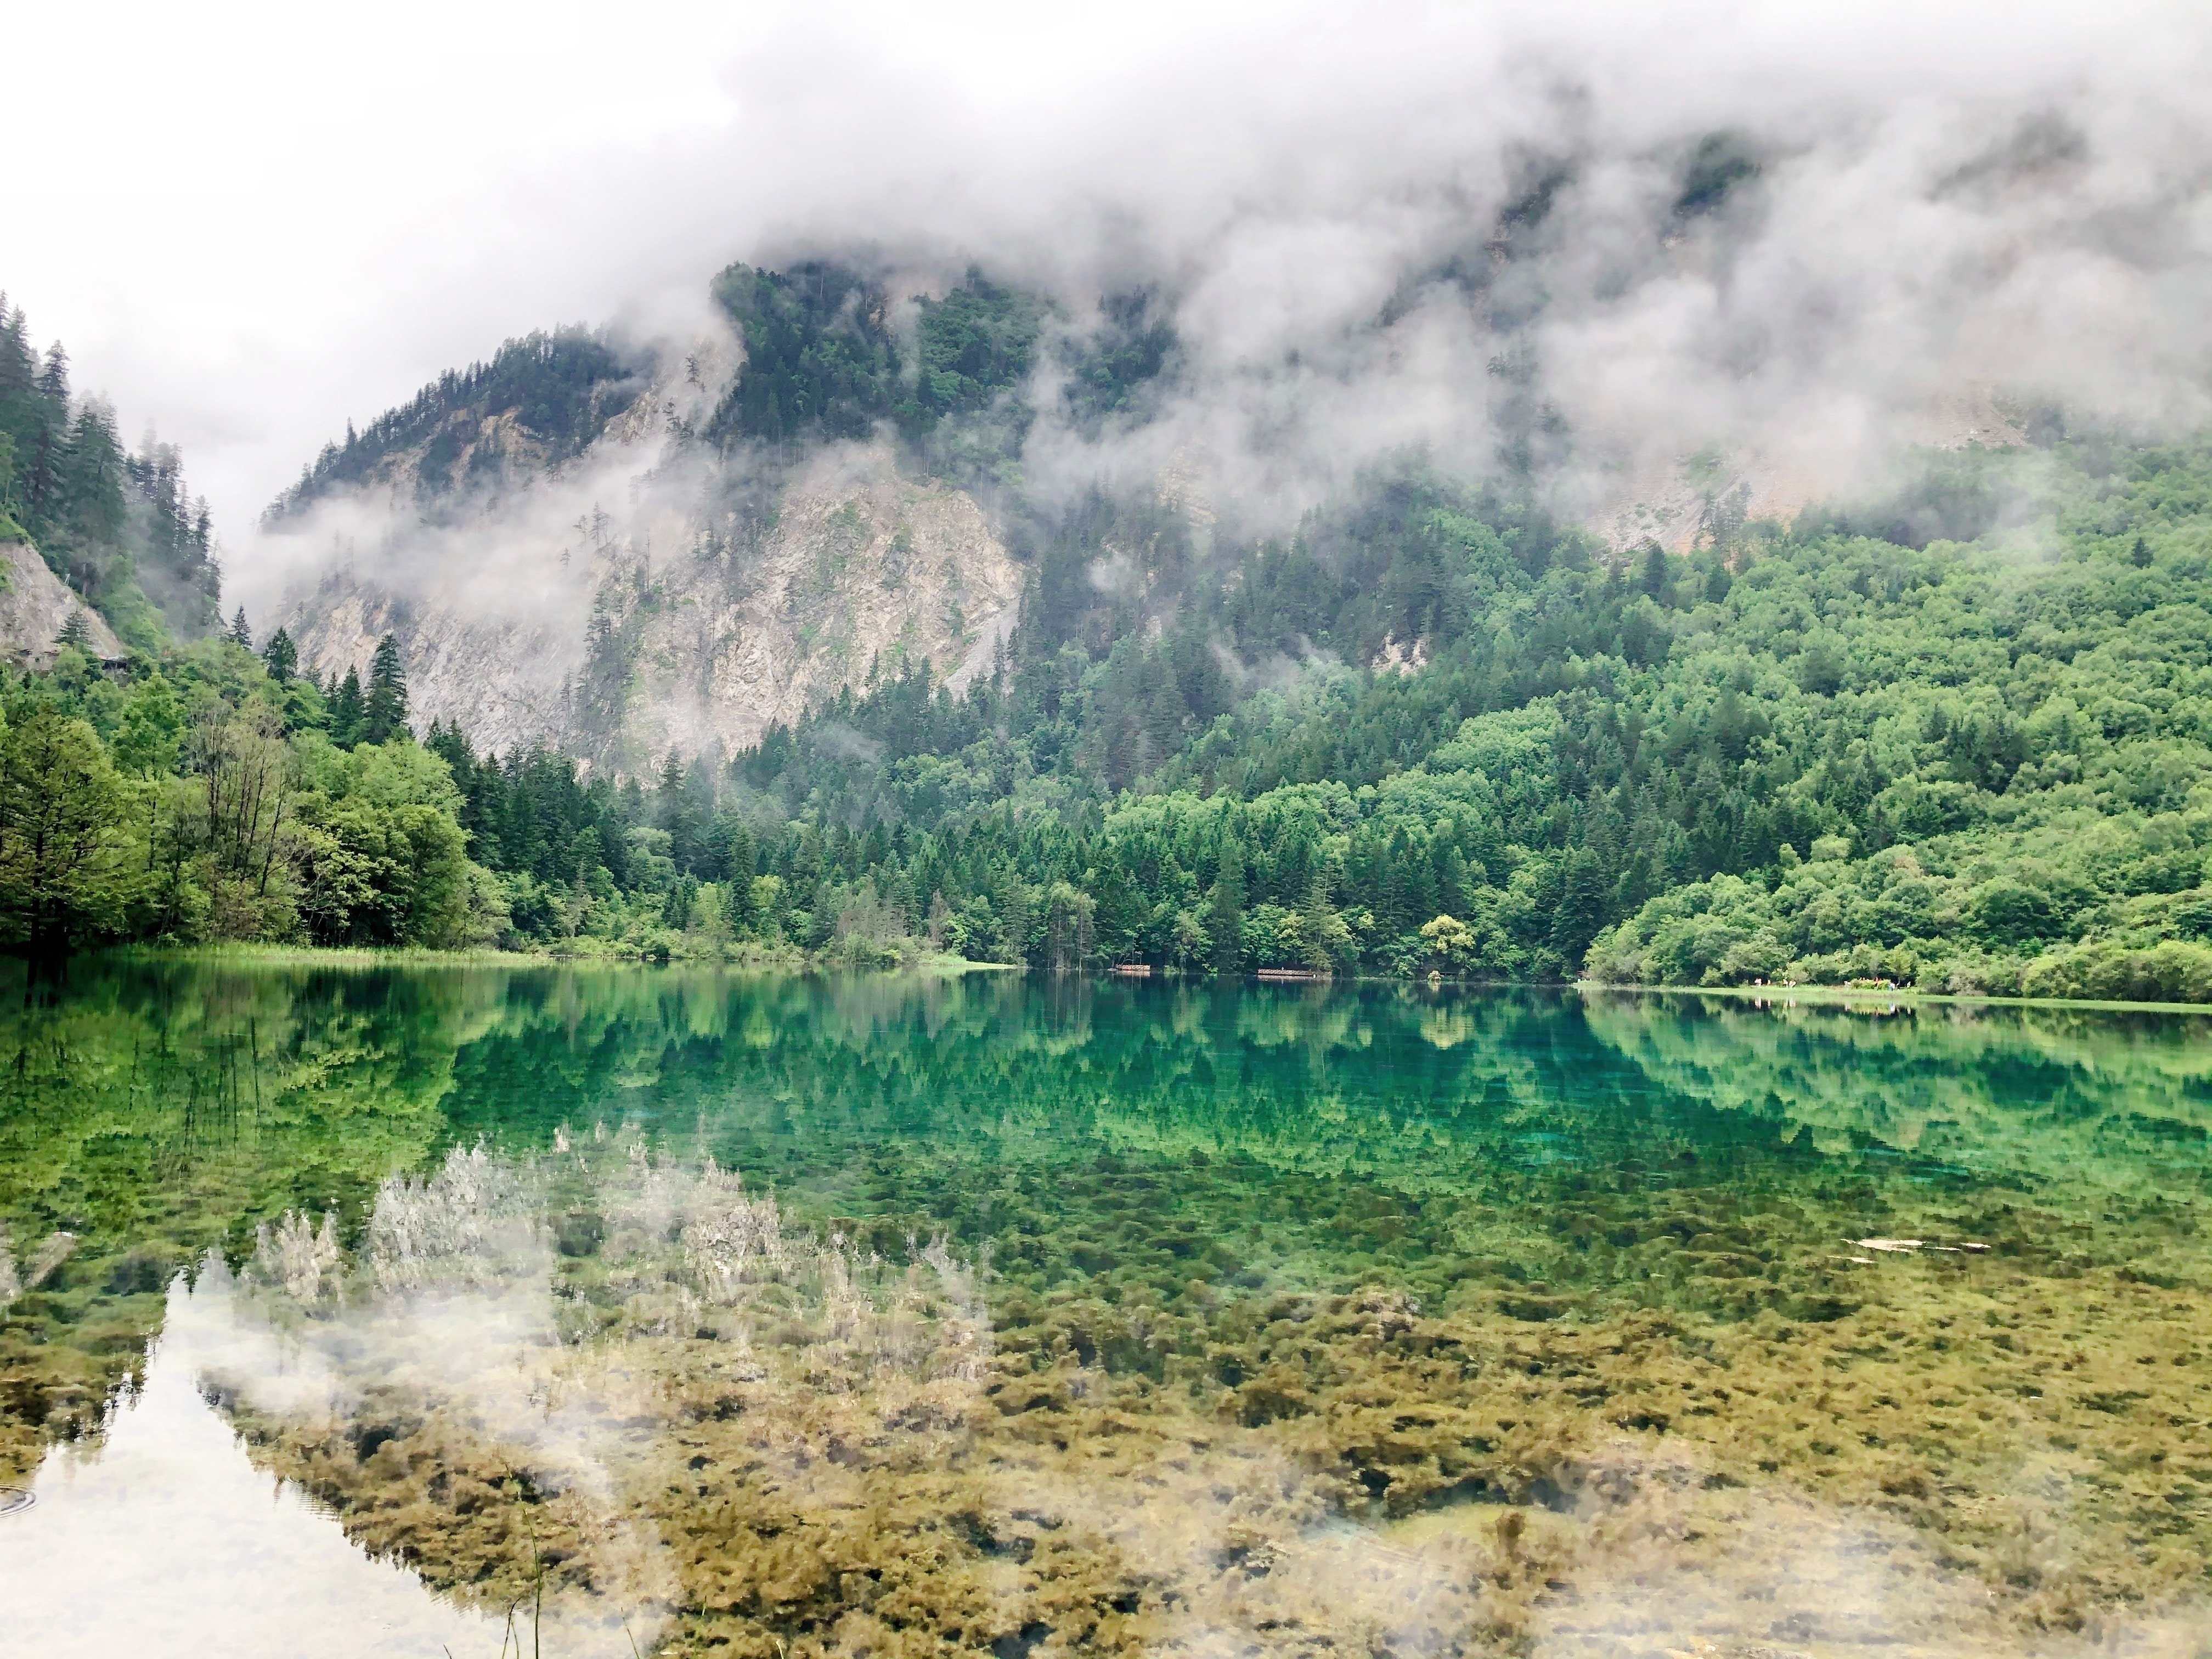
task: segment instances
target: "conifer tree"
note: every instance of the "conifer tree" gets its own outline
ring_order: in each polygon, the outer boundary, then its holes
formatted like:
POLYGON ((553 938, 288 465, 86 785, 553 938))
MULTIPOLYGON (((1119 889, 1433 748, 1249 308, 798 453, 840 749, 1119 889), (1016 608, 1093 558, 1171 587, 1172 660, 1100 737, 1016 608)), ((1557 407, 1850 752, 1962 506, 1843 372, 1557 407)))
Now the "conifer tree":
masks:
POLYGON ((331 714, 330 729, 331 740, 337 747, 350 749, 363 739, 364 712, 362 693, 357 670, 349 665, 343 680, 331 696, 331 714))
POLYGON ((288 684, 297 672, 297 650, 287 630, 280 626, 267 641, 261 653, 267 672, 280 686, 288 684))
POLYGON ((702 854, 702 812, 678 752, 671 750, 659 778, 657 806, 662 826, 671 836, 670 855, 679 872, 694 872, 702 854))
POLYGON ((228 638, 242 648, 251 651, 252 647, 252 633, 242 605, 237 608, 228 631, 228 638))
POLYGON ((387 632, 379 641, 374 659, 368 691, 362 708, 363 740, 377 744, 386 742, 407 732, 408 701, 404 670, 393 635, 387 632))
POLYGON ((1215 972, 1231 976, 1241 972, 1243 965, 1242 929, 1244 898, 1243 848, 1233 832, 1225 838, 1219 856, 1217 878, 1212 891, 1207 928, 1213 944, 1215 972))

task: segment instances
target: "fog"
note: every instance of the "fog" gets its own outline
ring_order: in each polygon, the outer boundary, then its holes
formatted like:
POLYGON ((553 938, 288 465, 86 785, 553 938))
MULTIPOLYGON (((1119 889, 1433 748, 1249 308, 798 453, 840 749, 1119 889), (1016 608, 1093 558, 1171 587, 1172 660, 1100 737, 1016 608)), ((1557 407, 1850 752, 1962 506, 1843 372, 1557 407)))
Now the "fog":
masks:
POLYGON ((2001 437, 2037 403, 2145 424, 2202 422, 2212 365, 2212 17, 2200 6, 1713 4, 1358 8, 1158 5, 1048 18, 1007 8, 645 6, 611 23, 576 9, 397 7, 368 35, 237 7, 191 23, 141 7, 115 22, 55 14, 30 22, 23 62, 100 61, 100 84, 33 76, 18 121, 82 139, 39 150, 0 222, 0 285, 75 356, 78 382, 185 447, 189 474, 214 497, 234 578, 255 586, 253 518, 327 439, 529 328, 583 319, 679 342, 703 324, 705 282, 721 264, 831 252, 867 258, 910 289, 954 281, 969 262, 1048 288, 1077 321, 1105 290, 1152 288, 1183 342, 1177 392, 1149 430, 1101 447, 1042 421, 1029 462, 1043 489, 1185 462, 1259 512, 1293 513, 1378 458, 1413 448, 1477 471, 1520 444, 1592 514, 1658 487, 1682 457, 1714 445, 1747 470, 1826 488, 1900 441, 2001 437))

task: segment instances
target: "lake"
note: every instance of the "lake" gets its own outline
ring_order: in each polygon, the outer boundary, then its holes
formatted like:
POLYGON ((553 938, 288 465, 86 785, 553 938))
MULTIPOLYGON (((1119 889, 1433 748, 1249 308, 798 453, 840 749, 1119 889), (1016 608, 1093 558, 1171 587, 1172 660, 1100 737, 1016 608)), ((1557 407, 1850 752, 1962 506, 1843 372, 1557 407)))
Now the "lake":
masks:
POLYGON ((1013 977, 809 979, 654 969, 92 962, 53 983, 0 982, 0 1570, 8 1650, 38 1655, 860 1655, 1104 1653, 1692 1656, 2205 1652, 2212 1539, 2212 1025, 2199 1017, 1319 985, 1220 988, 1013 977))

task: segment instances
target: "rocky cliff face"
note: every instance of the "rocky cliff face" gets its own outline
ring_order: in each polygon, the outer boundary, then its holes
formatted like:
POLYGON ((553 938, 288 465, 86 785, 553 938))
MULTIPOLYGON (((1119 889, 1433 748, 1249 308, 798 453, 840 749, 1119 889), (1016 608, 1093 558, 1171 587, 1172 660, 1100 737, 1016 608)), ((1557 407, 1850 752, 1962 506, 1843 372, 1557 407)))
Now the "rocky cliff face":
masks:
POLYGON ((624 667, 617 711, 611 681, 586 678, 581 724, 614 730, 623 755, 747 747, 774 721, 793 721, 810 704, 899 659, 930 662, 938 678, 960 681, 988 665, 993 646, 1012 624, 1023 574, 973 497, 939 482, 901 476, 888 449, 853 447, 821 456, 788 483, 769 526, 750 540, 703 537, 657 569, 635 549, 613 553, 595 595, 594 655, 624 667))
POLYGON ((0 542, 0 646, 15 663, 42 668, 52 666, 60 637, 76 618, 82 622, 82 648, 98 660, 121 661, 129 653, 108 624, 49 568, 36 550, 24 541, 0 542))
POLYGON ((302 667, 319 677, 367 668, 379 636, 392 632, 406 661, 416 720, 457 723, 480 749, 556 744, 625 774, 651 769, 672 750, 688 756, 733 752, 879 665, 927 660, 939 678, 958 679, 988 666, 1017 612, 1024 575, 975 498, 961 489, 902 471, 889 446, 848 444, 825 448, 786 477, 744 473, 686 441, 688 410, 683 386, 657 388, 564 469, 538 471, 508 417, 486 417, 465 435, 454 470, 466 476, 479 453, 498 459, 473 470, 492 485, 428 517, 412 512, 420 458, 396 457, 373 486, 317 517, 306 533, 326 539, 276 611, 300 647, 302 667))
MULTIPOLYGON (((1062 624, 1081 584, 1157 629, 1176 594, 1154 602, 1149 559, 1124 553, 1109 523, 1073 550, 1039 514, 1057 488, 1071 526, 1098 516, 1071 499, 1109 476, 1117 503, 1176 514, 1201 564, 1220 517, 1248 535, 1289 531, 1267 471, 1212 463, 1205 434, 1158 425, 1175 337, 1146 307, 1103 307, 1096 326, 976 274, 937 297, 892 301, 883 285, 817 263, 777 275, 734 266, 716 281, 714 331, 686 346, 639 348, 570 330, 514 342, 331 447, 272 510, 271 532, 295 581, 285 595, 245 594, 257 616, 289 629, 312 673, 365 670, 380 635, 398 637, 418 720, 457 724, 481 750, 552 744, 623 774, 656 769, 667 756, 735 752, 871 673, 922 661, 955 684, 987 668, 1012 629, 1028 576, 980 501, 945 477, 1029 478, 1024 536, 1041 547, 1039 621, 1062 624)), ((1747 519, 1790 516, 1832 487, 1829 434, 1771 433, 1736 453, 1709 443, 1690 453, 1596 432, 1584 461, 1550 474, 1553 510, 1585 525, 1619 556, 1729 542, 1747 519)), ((2018 422, 1980 392, 1929 411, 1921 441, 1951 447, 2018 442, 2018 422)), ((1418 672, 1427 645, 1392 639, 1377 664, 1418 672)), ((1218 559, 1191 580, 1236 580, 1218 559)))

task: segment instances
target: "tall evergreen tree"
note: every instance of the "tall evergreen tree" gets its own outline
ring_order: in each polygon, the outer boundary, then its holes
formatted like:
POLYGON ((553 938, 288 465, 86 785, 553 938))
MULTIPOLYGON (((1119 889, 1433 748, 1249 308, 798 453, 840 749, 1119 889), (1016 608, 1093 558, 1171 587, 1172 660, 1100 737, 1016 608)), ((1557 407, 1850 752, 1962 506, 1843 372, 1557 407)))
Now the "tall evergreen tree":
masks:
POLYGON ((380 744, 407 732, 408 701, 404 669, 393 635, 387 632, 379 641, 373 661, 370 678, 363 708, 363 738, 368 742, 380 744))
POLYGON ((240 605, 236 611, 228 630, 228 636, 234 643, 248 651, 252 650, 252 640, 250 628, 244 609, 240 605))
POLYGON ((1217 878, 1211 896, 1207 928, 1212 940, 1216 973, 1232 976, 1243 971, 1242 935, 1244 898, 1243 851, 1233 832, 1224 839, 1219 856, 1217 878))
POLYGON ((364 707, 361 684, 357 671, 349 665, 343 680, 329 697, 331 708, 330 731, 332 742, 341 748, 350 748, 364 739, 364 707))
POLYGON ((1597 855, 1587 848, 1577 848, 1566 860, 1559 900, 1552 917, 1551 942, 1570 968, 1579 964, 1591 941, 1607 919, 1605 874, 1597 855))
POLYGON ((269 638, 261 653, 264 665, 271 677, 281 685, 289 684, 297 672, 297 650, 287 630, 280 626, 269 638))

